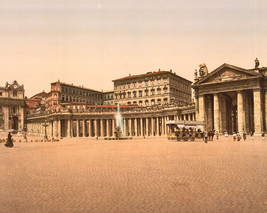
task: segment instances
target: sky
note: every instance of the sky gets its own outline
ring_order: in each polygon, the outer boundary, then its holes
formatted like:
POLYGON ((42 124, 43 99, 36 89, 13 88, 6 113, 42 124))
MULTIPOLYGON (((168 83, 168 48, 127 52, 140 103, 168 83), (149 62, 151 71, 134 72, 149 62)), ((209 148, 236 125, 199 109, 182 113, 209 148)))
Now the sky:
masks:
POLYGON ((71 83, 100 91, 113 90, 112 80, 130 75, 135 75, 158 70, 172 70, 179 75, 192 81, 194 77, 194 70, 199 68, 199 64, 206 63, 209 73, 222 64, 226 63, 249 69, 254 67, 254 59, 258 58, 261 66, 267 67, 267 1, 262 0, 138 0, 22 0, 0 0, 0 86, 4 86, 6 81, 11 82, 17 80, 19 84, 24 84, 26 97, 30 97, 44 90, 50 92, 50 83, 59 80, 66 83, 71 83))

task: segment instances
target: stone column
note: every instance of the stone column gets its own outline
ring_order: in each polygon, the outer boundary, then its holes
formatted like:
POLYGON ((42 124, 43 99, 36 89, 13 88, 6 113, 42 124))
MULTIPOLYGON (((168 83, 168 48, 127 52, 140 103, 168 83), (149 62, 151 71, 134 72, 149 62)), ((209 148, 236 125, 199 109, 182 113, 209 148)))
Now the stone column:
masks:
POLYGON ((67 137, 70 137, 71 136, 70 131, 71 133, 71 124, 70 119, 68 119, 67 124, 67 137))
POLYGON ((111 129, 112 133, 112 137, 114 135, 115 137, 114 133, 116 126, 115 119, 112 119, 112 128, 111 129))
POLYGON ((94 127, 94 135, 95 137, 98 136, 98 129, 97 126, 98 126, 97 122, 98 124, 97 119, 94 119, 93 123, 94 127))
POLYGON ((157 117, 157 136, 161 135, 160 134, 160 117, 157 117))
POLYGON ((110 119, 107 119, 107 128, 106 126, 107 130, 107 137, 110 137, 110 119))
POLYGON ((21 116, 21 130, 25 131, 24 130, 24 108, 22 107, 20 107, 20 110, 21 114, 20 112, 21 116))
POLYGON ((262 120, 261 103, 261 91, 259 90, 253 90, 254 106, 254 122, 255 134, 259 135, 260 133, 261 135, 262 129, 262 120))
POLYGON ((219 99, 218 94, 214 94, 214 101, 213 99, 214 103, 214 128, 216 131, 220 131, 220 126, 219 111, 219 99))
POLYGON ((80 135, 80 130, 79 132, 80 128, 80 121, 77 119, 76 125, 77 123, 76 128, 77 133, 76 131, 77 136, 75 137, 79 137, 80 135))
POLYGON ((134 135, 137 136, 138 136, 137 131, 138 130, 137 125, 137 118, 134 118, 134 131, 135 131, 134 135))
POLYGON ((82 120, 82 133, 84 138, 86 135, 86 125, 85 127, 86 123, 86 120, 82 120))
POLYGON ((132 131, 133 133, 132 127, 133 129, 132 124, 132 120, 133 119, 129 118, 129 132, 130 134, 128 135, 132 136, 132 131))
POLYGON ((167 126, 166 122, 167 120, 167 116, 164 116, 164 135, 167 135, 167 126))
POLYGON ((102 119, 100 120, 101 124, 101 128, 100 126, 101 130, 101 136, 104 137, 105 130, 104 129, 104 125, 105 119, 102 119))
POLYGON ((241 135, 243 133, 244 129, 244 110, 243 95, 242 91, 238 91, 237 94, 237 114, 238 120, 237 118, 238 122, 238 131, 241 135))
POLYGON ((58 120, 58 137, 61 138, 61 120, 58 120))
POLYGON ((140 132, 141 136, 144 136, 144 132, 143 123, 143 118, 140 118, 140 132))
MULTIPOLYGON (((204 125, 206 125, 205 122, 205 108, 204 95, 200 95, 199 98, 199 114, 198 112, 199 121, 204 122, 204 125)), ((202 126, 201 130, 203 131, 204 129, 202 126)))
POLYGON ((148 126, 149 119, 147 118, 145 118, 145 135, 148 136, 149 136, 149 132, 148 130, 149 124, 148 126))
POLYGON ((265 109, 265 131, 267 131, 267 89, 265 92, 265 107, 264 105, 265 109))
POLYGON ((155 118, 151 117, 151 135, 154 136, 154 119, 155 118))
POLYGON ((123 119, 123 125, 124 131, 124 135, 127 136, 127 119, 125 119, 127 118, 123 119))
POLYGON ((89 136, 90 137, 92 137, 92 120, 89 120, 88 122, 89 136))

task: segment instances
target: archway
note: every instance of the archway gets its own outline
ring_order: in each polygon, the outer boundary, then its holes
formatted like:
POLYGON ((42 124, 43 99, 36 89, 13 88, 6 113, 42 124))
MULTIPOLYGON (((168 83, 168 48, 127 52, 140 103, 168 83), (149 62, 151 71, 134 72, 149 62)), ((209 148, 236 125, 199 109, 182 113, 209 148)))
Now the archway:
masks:
POLYGON ((15 115, 12 119, 12 129, 18 130, 18 117, 16 116, 15 115))

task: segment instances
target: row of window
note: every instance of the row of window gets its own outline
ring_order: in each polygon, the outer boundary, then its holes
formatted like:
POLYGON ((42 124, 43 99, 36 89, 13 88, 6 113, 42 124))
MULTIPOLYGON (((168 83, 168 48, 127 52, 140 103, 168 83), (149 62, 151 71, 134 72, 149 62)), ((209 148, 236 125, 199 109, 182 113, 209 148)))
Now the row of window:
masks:
POLYGON ((79 95, 84 96, 97 98, 101 98, 101 94, 97 94, 95 93, 82 90, 74 89, 66 87, 62 87, 61 89, 62 93, 66 93, 79 95))
MULTIPOLYGON (((136 88, 138 85, 140 89, 143 86, 148 86, 150 81, 150 86, 154 86, 155 82, 156 81, 159 86, 161 82, 161 79, 157 79, 155 80, 153 79, 148 81, 148 80, 136 82, 129 83, 120 85, 116 85, 114 89, 117 90, 125 89, 136 88)), ((166 83, 167 83, 167 78, 163 78, 163 82, 166 83)))
POLYGON ((112 101, 104 101, 103 105, 110 105, 111 103, 111 105, 115 103, 112 101))
POLYGON ((67 96, 62 95, 61 99, 62 101, 73 102, 86 102, 88 104, 97 104, 97 102, 90 100, 77 97, 67 96))
MULTIPOLYGON (((127 98, 132 98, 130 97, 136 98, 137 96, 137 91, 132 91, 134 92, 127 92, 127 93, 125 92, 117 94, 115 94, 115 99, 119 99, 119 98, 121 99, 126 98, 126 94, 127 94, 127 98)), ((145 97, 146 96, 149 96, 149 90, 147 89, 143 91, 141 90, 138 91, 138 95, 140 95, 137 97, 143 97, 143 93, 145 97)), ((155 90, 156 89, 151 89, 150 91, 150 95, 155 95, 155 92, 157 93, 156 94, 160 95, 162 93, 161 88, 157 88, 156 91, 155 90)), ((168 89, 165 87, 163 90, 164 94, 166 94, 168 89)))
POLYGON ((109 95, 104 95, 104 97, 102 98, 107 99, 113 99, 113 94, 107 94, 109 95))
MULTIPOLYGON (((13 97, 17 97, 17 91, 13 91, 13 97)), ((0 92, 0 96, 3 96, 3 92, 0 92)))
MULTIPOLYGON (((143 101, 141 100, 137 102, 137 101, 130 102, 129 100, 127 103, 129 105, 137 105, 142 106, 144 104, 146 106, 148 106, 150 101, 150 105, 161 104, 162 103, 162 99, 156 99, 158 100, 152 99, 150 100, 152 101, 147 100, 143 101)), ((166 98, 165 99, 164 97, 163 102, 165 105, 168 101, 168 99, 166 98)))
POLYGON ((172 86, 176 88, 180 88, 184 90, 190 90, 191 89, 191 85, 187 84, 184 83, 184 82, 177 80, 176 81, 172 81, 171 84, 172 86))

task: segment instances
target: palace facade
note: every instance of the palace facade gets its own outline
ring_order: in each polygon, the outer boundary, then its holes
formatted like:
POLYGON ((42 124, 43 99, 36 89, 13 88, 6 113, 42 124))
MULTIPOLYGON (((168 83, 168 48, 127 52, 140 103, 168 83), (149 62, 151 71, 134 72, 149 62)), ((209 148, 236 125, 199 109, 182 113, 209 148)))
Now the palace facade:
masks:
POLYGON ((25 117, 24 119, 25 111, 24 113, 25 108, 24 95, 24 87, 23 85, 19 85, 17 81, 13 81, 14 82, 10 83, 7 82, 5 86, 4 87, 0 87, 0 131, 6 131, 10 129, 14 129, 18 131, 23 131, 24 127, 24 123, 25 117))
POLYGON ((59 81, 51 83, 51 90, 48 94, 40 93, 27 100, 27 125, 29 134, 42 135, 46 134, 51 137, 103 137, 114 136, 114 132, 116 125, 116 121, 115 116, 117 112, 117 103, 120 103, 120 107, 124 125, 124 136, 159 136, 167 134, 166 121, 175 119, 192 121, 195 120, 194 106, 191 101, 191 82, 177 75, 171 71, 158 71, 114 80, 114 87, 115 91, 101 92, 70 84, 63 83, 59 81), (128 96, 124 96, 127 92, 128 96))
POLYGON ((221 133, 227 132, 231 134, 234 132, 255 132, 255 134, 261 134, 262 132, 266 132, 267 122, 267 68, 265 67, 259 68, 259 62, 257 62, 254 69, 246 69, 227 64, 222 65, 210 73, 208 73, 204 66, 199 70, 200 77, 195 72, 195 82, 192 87, 194 88, 196 101, 195 108, 196 116, 197 120, 205 122, 205 130, 211 130, 215 129, 221 133))
POLYGON ((114 91, 115 103, 131 105, 145 106, 149 106, 167 104, 175 104, 181 106, 186 105, 192 102, 191 97, 191 86, 192 82, 179 76, 171 70, 169 71, 162 71, 160 70, 156 72, 147 72, 146 74, 136 75, 132 75, 114 80, 114 91))

